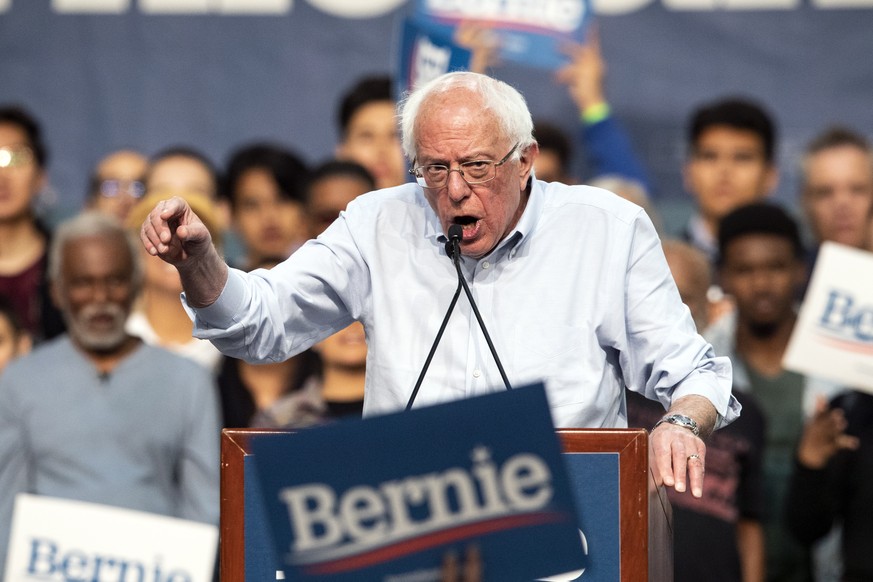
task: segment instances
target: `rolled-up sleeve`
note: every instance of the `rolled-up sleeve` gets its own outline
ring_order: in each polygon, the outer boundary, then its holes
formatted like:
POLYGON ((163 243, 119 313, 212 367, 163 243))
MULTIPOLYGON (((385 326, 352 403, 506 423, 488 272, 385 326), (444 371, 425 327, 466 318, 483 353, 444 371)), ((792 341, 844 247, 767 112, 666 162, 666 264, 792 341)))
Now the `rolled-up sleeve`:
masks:
POLYGON ((716 355, 711 345, 698 334, 688 309, 682 302, 664 255, 659 238, 647 217, 641 212, 634 225, 633 237, 629 247, 628 268, 625 284, 625 318, 627 345, 621 356, 622 368, 627 386, 649 398, 660 401, 667 409, 674 400, 684 396, 697 395, 707 398, 714 406, 719 416, 718 428, 731 422, 739 416, 741 406, 731 394, 732 376, 730 359, 716 355))
POLYGON ((225 287, 217 300, 209 307, 193 309, 181 298, 194 322, 194 337, 210 340, 225 354, 251 362, 282 361, 305 350, 322 339, 348 326, 360 315, 369 287, 366 262, 362 258, 345 220, 341 218, 316 240, 311 240, 283 262, 269 270, 259 269, 249 273, 230 268, 225 287))

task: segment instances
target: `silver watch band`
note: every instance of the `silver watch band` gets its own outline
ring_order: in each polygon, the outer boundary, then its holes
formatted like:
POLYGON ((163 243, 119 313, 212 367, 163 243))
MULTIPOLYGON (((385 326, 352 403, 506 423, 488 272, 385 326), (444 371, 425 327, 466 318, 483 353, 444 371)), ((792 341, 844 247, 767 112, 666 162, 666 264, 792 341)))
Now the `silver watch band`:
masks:
POLYGON ((687 416, 679 414, 670 414, 662 418, 654 425, 653 429, 664 423, 668 423, 691 430, 695 436, 699 436, 699 427, 696 421, 687 416))

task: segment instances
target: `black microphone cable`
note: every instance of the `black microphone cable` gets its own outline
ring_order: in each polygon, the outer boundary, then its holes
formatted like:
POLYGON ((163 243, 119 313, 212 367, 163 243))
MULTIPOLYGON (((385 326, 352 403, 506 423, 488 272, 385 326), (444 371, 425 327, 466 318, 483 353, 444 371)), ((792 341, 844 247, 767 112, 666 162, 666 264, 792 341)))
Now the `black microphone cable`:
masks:
POLYGON ((488 345, 490 351, 494 359, 502 379, 507 390, 511 390, 512 388, 497 353, 471 292, 462 273, 460 265, 460 258, 459 243, 462 233, 462 227, 456 224, 450 227, 448 232, 449 242, 447 245, 451 244, 452 248, 451 257, 456 268, 460 284, 463 288, 488 345))
MULTIPOLYGON (((414 387, 406 407, 407 411, 411 409, 421 385, 424 377, 437 348, 460 294, 462 287, 460 282, 459 282, 448 309, 446 313, 434 342, 426 359, 417 381, 414 387)), ((446 243, 446 249, 449 253, 450 242, 446 243)))
POLYGON ((454 224, 448 230, 448 239, 445 246, 446 252, 454 263, 458 277, 458 285, 442 323, 411 394, 406 407, 407 411, 411 409, 422 383, 427 370, 434 355, 460 294, 463 288, 469 301, 501 376, 507 391, 512 389, 497 353, 471 292, 461 271, 459 243, 463 231, 460 225, 454 224))

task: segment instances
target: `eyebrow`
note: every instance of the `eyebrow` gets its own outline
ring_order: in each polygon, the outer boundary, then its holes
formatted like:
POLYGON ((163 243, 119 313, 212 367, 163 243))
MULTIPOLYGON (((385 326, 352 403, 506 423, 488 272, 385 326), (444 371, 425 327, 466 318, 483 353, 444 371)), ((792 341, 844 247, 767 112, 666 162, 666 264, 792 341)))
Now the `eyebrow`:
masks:
MULTIPOLYGON (((484 153, 481 151, 477 151, 477 153, 471 155, 458 158, 457 162, 460 164, 472 161, 484 160, 496 162, 499 159, 491 155, 484 153)), ((450 166, 450 161, 442 159, 430 161, 426 163, 421 163, 421 158, 417 157, 416 160, 417 165, 425 166, 428 165, 439 165, 450 166)))

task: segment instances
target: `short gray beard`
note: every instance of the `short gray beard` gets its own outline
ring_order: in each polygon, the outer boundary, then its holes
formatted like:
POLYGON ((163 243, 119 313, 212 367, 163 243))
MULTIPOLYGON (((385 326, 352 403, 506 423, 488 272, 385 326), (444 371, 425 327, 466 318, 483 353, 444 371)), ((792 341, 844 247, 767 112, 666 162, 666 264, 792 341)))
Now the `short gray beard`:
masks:
POLYGON ((110 352, 120 347, 127 337, 125 325, 128 314, 126 310, 116 304, 106 304, 104 305, 90 305, 85 307, 75 316, 70 313, 69 309, 64 310, 64 317, 68 327, 69 334, 85 349, 97 352, 110 352), (94 333, 87 329, 87 319, 100 315, 111 315, 115 321, 112 329, 108 332, 94 333))

